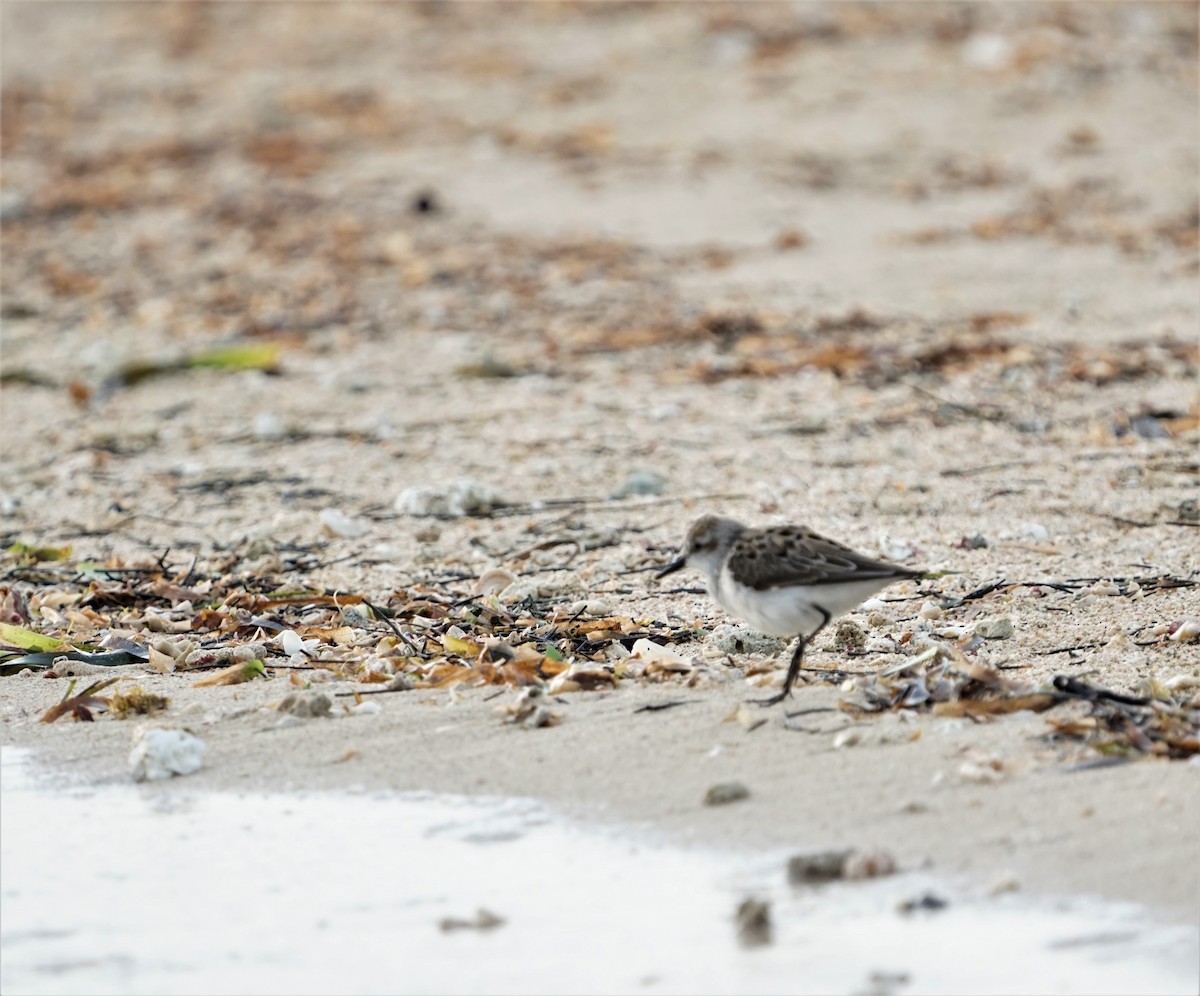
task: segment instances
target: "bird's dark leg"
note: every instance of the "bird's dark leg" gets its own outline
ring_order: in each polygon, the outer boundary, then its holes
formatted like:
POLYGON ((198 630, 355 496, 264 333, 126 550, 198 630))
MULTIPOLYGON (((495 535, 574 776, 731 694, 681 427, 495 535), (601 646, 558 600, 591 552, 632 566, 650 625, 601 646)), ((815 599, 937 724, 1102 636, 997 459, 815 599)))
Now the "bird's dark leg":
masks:
POLYGON ((822 614, 822 622, 808 635, 801 634, 796 648, 792 656, 781 692, 768 698, 754 701, 763 706, 770 706, 780 703, 789 696, 794 682, 798 675, 806 645, 830 622, 831 617, 829 613, 819 606, 813 605, 814 609, 822 614))

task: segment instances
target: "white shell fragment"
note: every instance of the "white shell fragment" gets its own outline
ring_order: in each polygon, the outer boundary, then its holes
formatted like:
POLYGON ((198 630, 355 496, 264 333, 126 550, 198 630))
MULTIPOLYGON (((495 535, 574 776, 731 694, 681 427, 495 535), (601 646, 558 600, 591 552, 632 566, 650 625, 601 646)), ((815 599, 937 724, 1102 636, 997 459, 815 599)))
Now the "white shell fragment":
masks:
POLYGON ((1169 636, 1170 641, 1181 643, 1188 643, 1196 640, 1200 633, 1200 620, 1194 619, 1184 619, 1169 636))
POLYGON ((631 656, 639 659, 649 664, 657 664, 665 669, 670 670, 689 671, 693 669, 690 661, 672 649, 657 644, 647 638, 639 638, 634 644, 631 650, 631 656))
POLYGON ((362 535, 367 531, 367 527, 362 523, 347 516, 339 510, 334 508, 325 508, 319 514, 319 519, 322 529, 327 535, 344 538, 355 538, 362 535))
POLYGON ((294 630, 284 630, 278 634, 275 640, 278 645, 289 657, 314 651, 320 645, 320 641, 316 639, 303 640, 294 630))
POLYGON ((406 489, 398 496, 395 505, 397 511, 417 517, 433 517, 456 518, 467 516, 486 515, 507 502, 492 488, 472 478, 461 477, 443 487, 415 487, 406 489))
POLYGON ((137 728, 134 733, 129 761, 132 775, 135 781, 158 780, 193 773, 200 769, 206 747, 205 741, 185 730, 137 728))
POLYGON ((482 573, 472 591, 474 595, 488 596, 497 595, 503 591, 517 579, 514 573, 504 568, 492 568, 482 573))

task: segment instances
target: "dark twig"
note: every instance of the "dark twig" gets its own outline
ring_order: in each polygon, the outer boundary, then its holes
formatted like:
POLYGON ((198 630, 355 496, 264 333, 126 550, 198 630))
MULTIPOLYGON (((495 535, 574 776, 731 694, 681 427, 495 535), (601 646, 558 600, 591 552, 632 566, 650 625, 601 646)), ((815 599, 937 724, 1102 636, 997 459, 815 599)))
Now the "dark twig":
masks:
POLYGON ((647 704, 639 707, 632 711, 634 714, 647 712, 655 712, 664 711, 679 706, 690 704, 695 700, 670 700, 665 702, 647 704))

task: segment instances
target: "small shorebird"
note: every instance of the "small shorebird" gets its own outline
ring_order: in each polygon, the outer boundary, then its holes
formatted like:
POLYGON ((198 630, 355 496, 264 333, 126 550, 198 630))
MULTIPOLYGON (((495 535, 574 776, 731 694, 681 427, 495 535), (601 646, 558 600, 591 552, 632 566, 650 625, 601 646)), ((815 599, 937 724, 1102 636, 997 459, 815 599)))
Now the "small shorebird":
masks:
POLYGON ((710 596, 723 608, 766 635, 799 637, 781 692, 759 703, 773 706, 788 696, 799 671, 804 649, 824 626, 896 580, 920 578, 923 573, 866 556, 798 524, 753 528, 732 519, 709 514, 699 518, 690 526, 681 555, 664 567, 657 576, 661 578, 686 566, 704 572, 710 596))

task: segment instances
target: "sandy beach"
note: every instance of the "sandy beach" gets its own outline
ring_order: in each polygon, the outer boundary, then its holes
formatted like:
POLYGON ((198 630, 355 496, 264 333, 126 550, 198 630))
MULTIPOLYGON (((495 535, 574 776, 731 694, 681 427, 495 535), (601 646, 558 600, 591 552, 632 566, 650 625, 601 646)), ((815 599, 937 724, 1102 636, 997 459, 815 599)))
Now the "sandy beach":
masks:
POLYGON ((1047 690, 1062 676, 1197 720, 1200 557, 1197 12, 1194 4, 1002 4, 6 5, 3 16, 1 622, 84 648, 158 647, 149 663, 60 666, 0 676, 0 738, 78 784, 125 784, 135 725, 188 728, 208 744, 202 769, 145 791, 380 789, 532 798, 579 819, 737 849, 886 848, 902 867, 929 869, 992 889, 1137 901, 1168 922, 1200 923, 1200 752, 1124 725, 1119 703, 1077 697, 1041 712, 939 714, 929 703, 858 709, 878 677, 937 644, 964 700, 1047 690), (939 575, 896 585, 814 641, 803 682, 779 708, 740 707, 779 686, 787 650, 735 632, 692 573, 655 581, 695 516, 712 510, 758 524, 800 521, 855 548, 939 575), (170 699, 156 716, 40 719, 68 690, 109 678, 170 699), (241 646, 264 673, 245 683, 197 686, 241 646), (531 728, 509 714, 535 685, 555 722, 531 728), (332 716, 292 716, 286 697, 328 696, 332 716), (705 792, 726 781, 744 784, 748 799, 706 807, 705 792))

